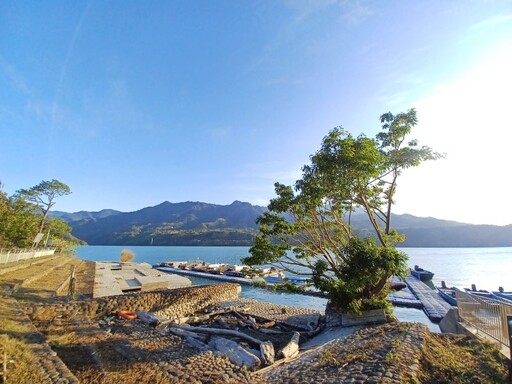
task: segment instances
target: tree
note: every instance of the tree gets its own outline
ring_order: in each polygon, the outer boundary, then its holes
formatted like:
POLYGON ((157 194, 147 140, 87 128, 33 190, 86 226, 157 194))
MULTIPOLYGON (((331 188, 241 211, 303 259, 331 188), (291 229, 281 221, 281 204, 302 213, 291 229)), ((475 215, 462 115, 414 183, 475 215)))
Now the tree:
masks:
POLYGON ((293 187, 275 183, 275 190, 277 197, 271 200, 267 211, 257 219, 259 231, 250 250, 251 256, 242 260, 249 265, 278 262, 281 267, 295 273, 310 275, 316 287, 328 293, 332 303, 342 309, 357 312, 361 310, 386 307, 387 281, 392 275, 402 276, 408 271, 405 254, 393 247, 404 238, 391 228, 391 208, 394 202, 398 179, 403 169, 419 165, 424 161, 437 159, 443 157, 428 147, 419 147, 416 140, 404 141, 417 122, 416 111, 412 109, 394 116, 390 112, 381 116, 382 130, 374 139, 361 135, 355 138, 341 127, 336 127, 323 139, 321 149, 311 156, 311 164, 302 167, 303 174, 293 187), (357 237, 351 224, 351 214, 356 209, 362 209, 366 214, 374 230, 373 236, 357 237))
POLYGON ((67 195, 71 193, 69 186, 57 180, 53 179, 50 181, 43 181, 39 184, 29 189, 21 189, 16 192, 16 195, 36 205, 42 213, 42 218, 40 223, 39 232, 42 232, 49 212, 56 202, 55 199, 61 196, 67 195))
POLYGON ((34 238, 34 234, 39 226, 39 216, 34 212, 33 205, 26 202, 22 199, 14 197, 9 197, 2 191, 0 191, 0 247, 17 247, 21 248, 30 246, 34 238))

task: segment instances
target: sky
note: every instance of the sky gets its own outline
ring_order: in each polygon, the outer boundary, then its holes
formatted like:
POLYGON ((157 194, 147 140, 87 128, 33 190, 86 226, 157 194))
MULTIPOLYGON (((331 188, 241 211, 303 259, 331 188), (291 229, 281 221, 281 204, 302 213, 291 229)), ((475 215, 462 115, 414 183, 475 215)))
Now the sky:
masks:
POLYGON ((0 2, 0 180, 7 195, 54 178, 70 186, 73 194, 59 198, 54 209, 68 212, 110 210, 133 211, 165 202, 199 201, 225 205, 237 200, 265 206, 274 195, 274 182, 292 185, 331 128, 341 125, 353 135, 375 136, 381 129, 379 117, 389 111, 395 114, 416 107, 419 121, 411 136, 447 157, 404 171, 399 181, 394 212, 477 224, 512 225, 511 189, 512 139, 512 2, 508 0, 350 1, 323 0, 269 1, 204 0, 184 1, 4 1, 0 2))

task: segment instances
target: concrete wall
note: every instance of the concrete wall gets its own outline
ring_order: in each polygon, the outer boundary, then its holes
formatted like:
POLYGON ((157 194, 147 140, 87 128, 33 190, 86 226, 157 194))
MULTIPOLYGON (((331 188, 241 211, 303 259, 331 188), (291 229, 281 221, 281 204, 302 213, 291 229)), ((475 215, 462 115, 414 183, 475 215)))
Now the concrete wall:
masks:
POLYGON ((29 259, 51 255, 55 254, 55 249, 51 248, 52 249, 40 249, 18 250, 0 250, 0 264, 16 262, 29 259))

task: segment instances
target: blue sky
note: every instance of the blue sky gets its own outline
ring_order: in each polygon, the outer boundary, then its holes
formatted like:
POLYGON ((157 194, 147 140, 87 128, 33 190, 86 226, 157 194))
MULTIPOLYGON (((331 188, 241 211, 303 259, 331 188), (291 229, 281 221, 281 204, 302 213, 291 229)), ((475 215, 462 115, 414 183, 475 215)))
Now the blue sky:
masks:
POLYGON ((512 185, 509 175, 512 129, 508 112, 512 107, 512 7, 511 1, 210 1, 1 1, 0 11, 0 178, 8 195, 44 180, 58 179, 71 187, 73 194, 59 199, 55 209, 69 212, 110 208, 128 212, 167 201, 201 201, 225 205, 238 200, 264 205, 274 196, 273 185, 276 181, 292 185, 329 130, 339 124, 354 134, 374 135, 380 130, 379 116, 388 111, 395 113, 416 107, 420 122, 412 136, 446 154, 448 158, 406 171, 399 185, 395 212, 475 223, 512 224, 512 207, 507 203, 512 185))

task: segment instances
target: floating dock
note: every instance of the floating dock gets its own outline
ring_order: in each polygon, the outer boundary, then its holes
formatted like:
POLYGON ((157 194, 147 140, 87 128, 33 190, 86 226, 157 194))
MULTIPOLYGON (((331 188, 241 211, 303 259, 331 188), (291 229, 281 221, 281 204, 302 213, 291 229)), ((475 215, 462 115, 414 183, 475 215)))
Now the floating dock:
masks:
MULTIPOLYGON (((405 281, 408 287, 389 295, 388 299, 393 305, 406 307, 423 309, 431 321, 438 322, 443 318, 451 306, 442 299, 437 292, 431 289, 426 284, 415 278, 410 275, 405 281)), ((186 275, 235 283, 250 285, 256 282, 264 282, 264 279, 253 279, 222 275, 170 267, 153 266, 154 269, 172 274, 186 275)), ((302 294, 321 297, 326 297, 326 295, 319 292, 306 291, 302 294)))
POLYGON ((409 275, 405 280, 408 287, 416 297, 423 305, 423 310, 432 322, 440 322, 452 306, 442 299, 439 295, 437 291, 432 289, 428 286, 416 278, 409 275))
POLYGON ((253 279, 231 276, 216 274, 211 274, 206 272, 202 272, 170 267, 165 267, 155 266, 152 268, 165 272, 175 274, 194 276, 199 277, 218 280, 236 283, 249 285, 255 282, 264 280, 260 279, 253 279))
POLYGON ((405 307, 410 308, 415 308, 422 309, 423 305, 421 301, 416 298, 409 288, 404 288, 399 291, 393 292, 388 296, 388 300, 395 306, 405 307))

